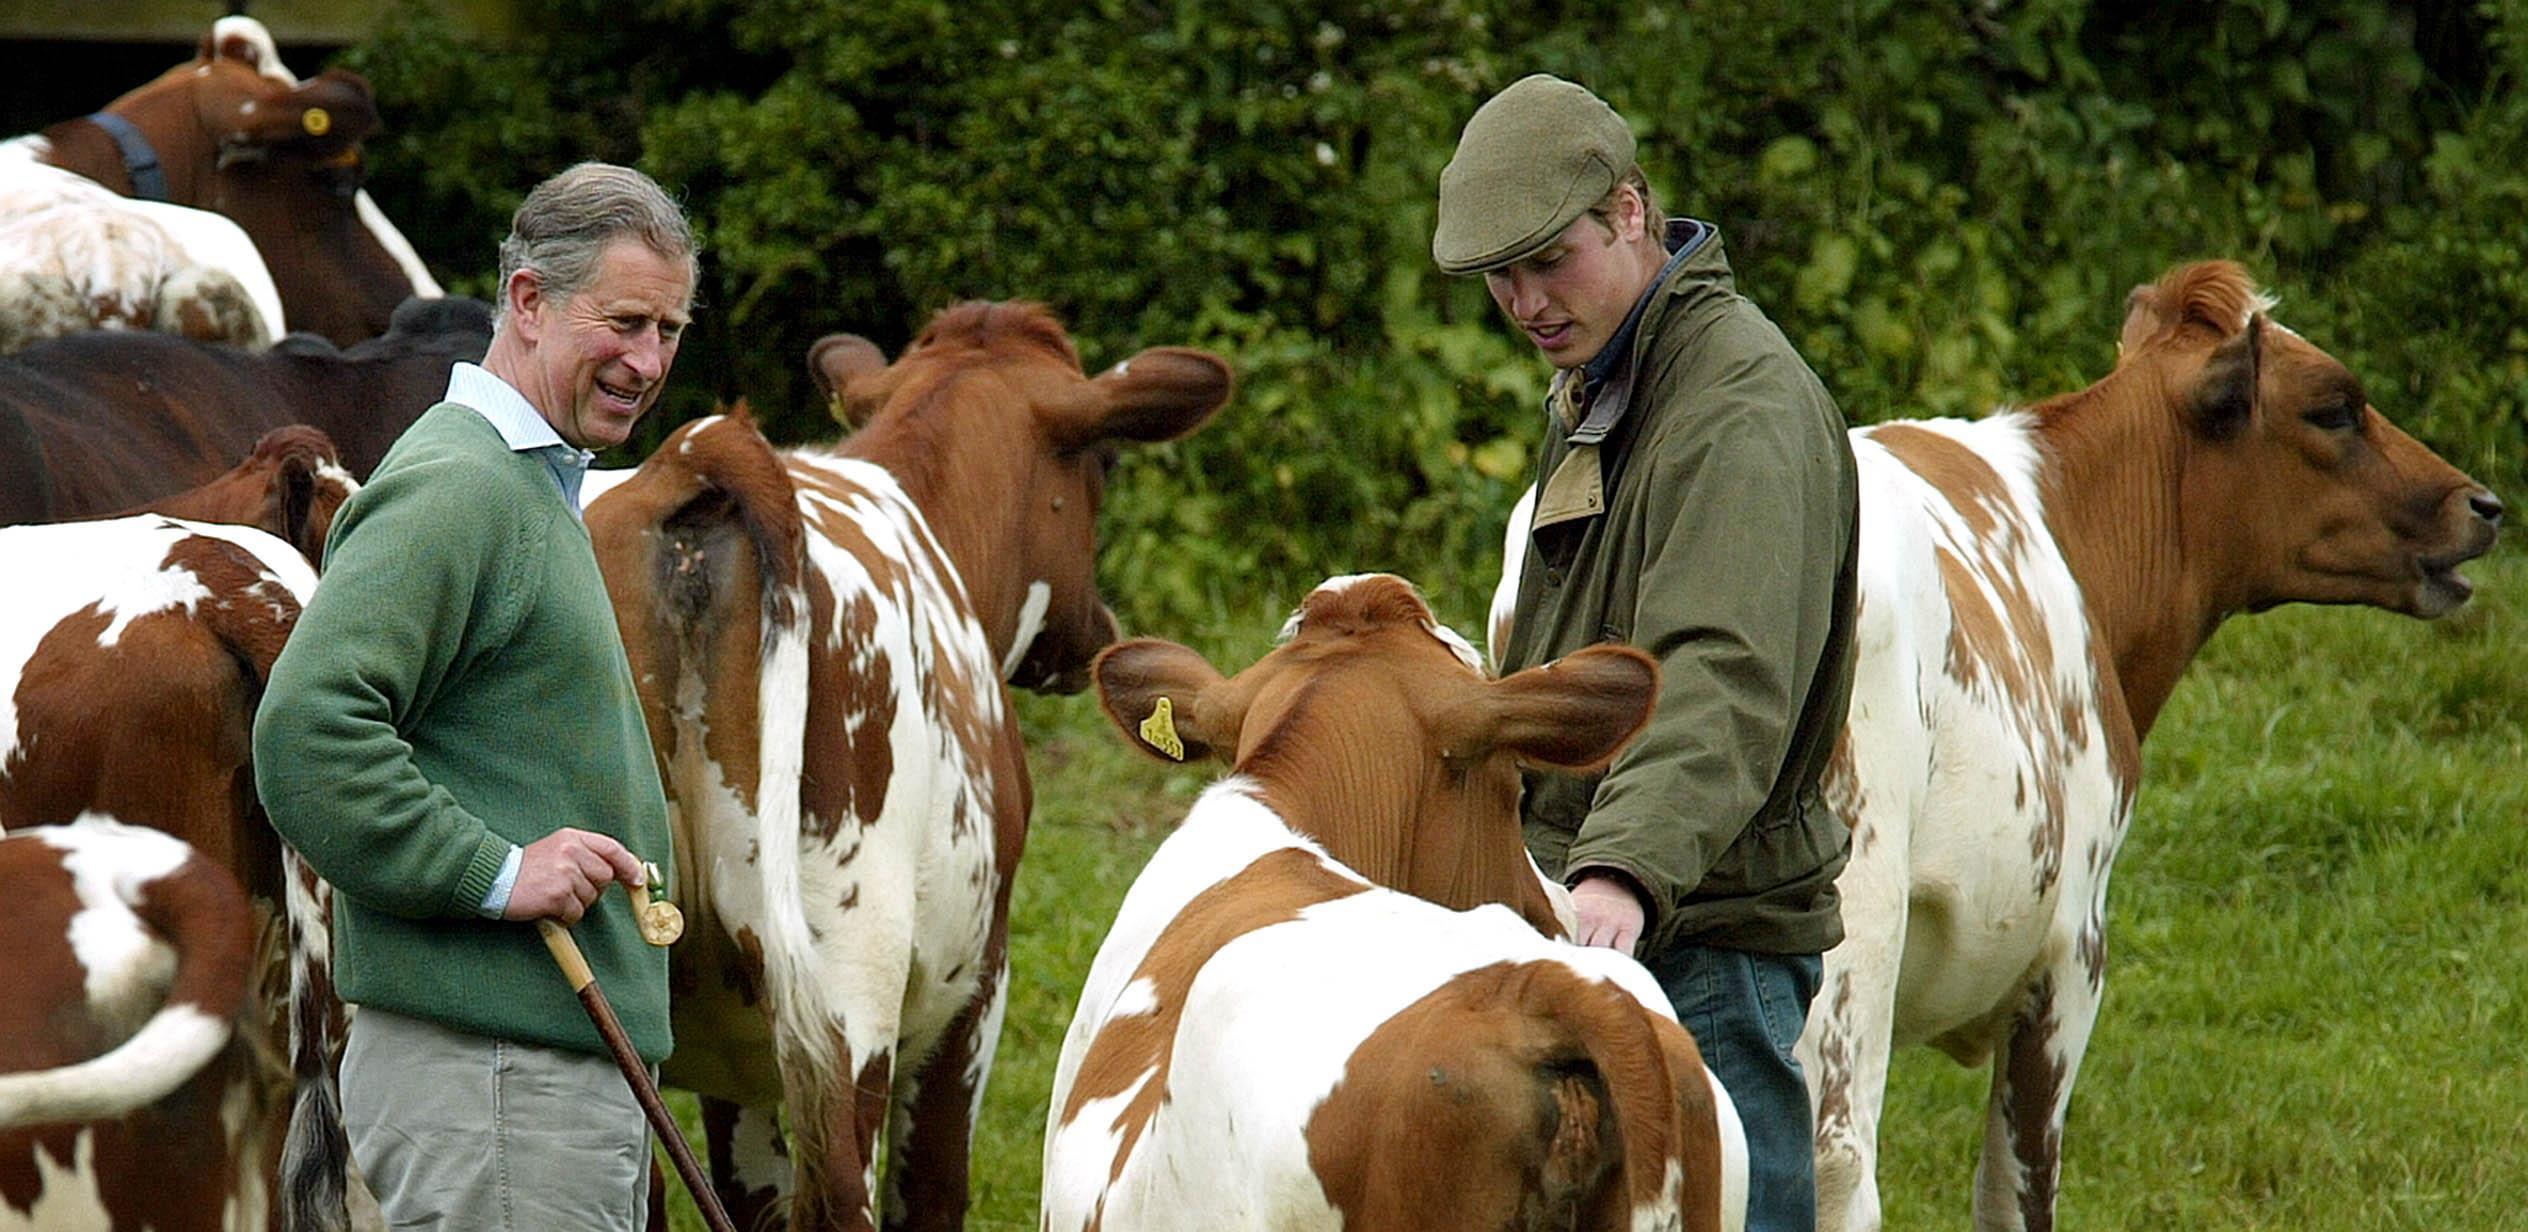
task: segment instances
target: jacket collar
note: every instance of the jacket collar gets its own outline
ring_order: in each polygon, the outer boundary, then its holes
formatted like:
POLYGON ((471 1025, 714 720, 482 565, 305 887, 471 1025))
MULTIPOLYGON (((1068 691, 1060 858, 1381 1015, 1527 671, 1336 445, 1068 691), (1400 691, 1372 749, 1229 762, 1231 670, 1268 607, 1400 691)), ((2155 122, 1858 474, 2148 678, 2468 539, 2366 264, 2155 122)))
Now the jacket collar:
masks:
POLYGON ((1572 446, 1598 444, 1622 419, 1629 406, 1631 390, 1639 367, 1636 343, 1642 322, 1655 302, 1676 288, 1682 270, 1707 264, 1692 259, 1709 246, 1718 257, 1717 227, 1699 220, 1678 217, 1669 221, 1663 242, 1672 254, 1605 347, 1575 375, 1566 372, 1557 379, 1556 390, 1573 405, 1586 407, 1586 414, 1566 437, 1572 446))

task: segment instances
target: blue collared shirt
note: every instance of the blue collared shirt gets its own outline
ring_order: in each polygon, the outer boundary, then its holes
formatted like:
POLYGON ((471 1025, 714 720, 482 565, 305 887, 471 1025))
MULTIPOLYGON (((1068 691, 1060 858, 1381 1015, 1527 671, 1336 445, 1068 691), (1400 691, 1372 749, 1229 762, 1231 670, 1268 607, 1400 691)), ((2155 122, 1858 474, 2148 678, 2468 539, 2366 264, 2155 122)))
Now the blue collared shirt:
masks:
MULTIPOLYGON (((444 400, 471 409, 492 424, 513 451, 535 453, 548 470, 575 516, 580 515, 580 487, 595 454, 566 443, 541 413, 504 379, 475 364, 459 362, 453 368, 444 400)), ((489 918, 501 918, 511 897, 522 863, 523 849, 513 844, 494 882, 477 911, 489 918)))

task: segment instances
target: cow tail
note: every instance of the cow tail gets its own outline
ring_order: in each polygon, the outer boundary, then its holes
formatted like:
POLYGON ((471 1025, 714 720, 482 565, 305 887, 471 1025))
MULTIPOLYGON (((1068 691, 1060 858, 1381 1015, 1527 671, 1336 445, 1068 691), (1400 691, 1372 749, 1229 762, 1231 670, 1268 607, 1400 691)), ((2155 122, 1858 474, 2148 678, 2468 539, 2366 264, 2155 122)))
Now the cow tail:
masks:
POLYGON ((288 996, 290 1061, 294 1093, 280 1162, 280 1227, 307 1232, 341 1232, 351 1224, 347 1205, 348 1142, 341 1109, 336 1062, 342 1043, 343 1012, 330 972, 330 887, 317 878, 292 847, 283 847, 283 869, 290 986, 288 996))
POLYGON ((1535 1060, 1545 1090, 1541 1182, 1549 1203, 1603 1209, 1608 1182, 1619 1181, 1625 1210, 1677 1208, 1688 1232, 1716 1232, 1743 1227, 1745 1176, 1743 1133, 1726 1096, 1710 1077, 1689 1034, 1608 981, 1574 977, 1532 983, 1528 1010, 1545 1030, 1545 1045, 1535 1060))
MULTIPOLYGON (((807 596, 806 525, 786 463, 756 430, 742 405, 728 415, 699 419, 664 440, 636 477, 590 509, 591 535, 617 540, 613 520, 637 506, 637 533, 621 538, 650 554, 639 567, 658 601, 649 613, 662 657, 675 655, 680 662, 654 664, 663 688, 682 691, 689 677, 742 676, 737 663, 714 663, 711 655, 753 655, 758 757, 753 805, 756 869, 763 906, 757 936, 776 1045, 788 1086, 793 1133, 814 1146, 823 1122, 819 1096, 839 1067, 830 1002, 815 969, 814 938, 804 912, 801 873, 803 768, 808 706, 811 604, 807 596), (745 572, 754 574, 759 609, 753 614, 727 610, 745 572), (751 649, 727 635, 742 620, 757 633, 751 649)), ((810 1169, 818 1155, 802 1150, 810 1169)))
MULTIPOLYGON (((224 870, 190 849, 162 875, 139 881, 118 872, 113 887, 123 906, 173 946, 178 958, 166 999, 134 1035, 99 1057, 52 1069, 0 1075, 0 1129, 31 1123, 75 1122, 115 1118, 170 1095, 229 1047, 256 968, 256 934, 243 892, 224 870)), ((135 841, 182 846, 167 836, 120 826, 106 829, 83 825, 66 830, 62 843, 109 843, 121 848, 135 841)))

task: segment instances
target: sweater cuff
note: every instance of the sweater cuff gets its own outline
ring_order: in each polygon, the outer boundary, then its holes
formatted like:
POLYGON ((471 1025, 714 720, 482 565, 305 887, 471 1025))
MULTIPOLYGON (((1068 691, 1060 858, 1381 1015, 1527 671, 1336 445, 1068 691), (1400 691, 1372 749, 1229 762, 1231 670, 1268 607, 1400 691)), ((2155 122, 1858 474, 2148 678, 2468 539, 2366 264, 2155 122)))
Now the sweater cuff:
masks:
POLYGON ((450 906, 450 914, 480 915, 515 845, 504 838, 486 831, 460 881, 450 906))

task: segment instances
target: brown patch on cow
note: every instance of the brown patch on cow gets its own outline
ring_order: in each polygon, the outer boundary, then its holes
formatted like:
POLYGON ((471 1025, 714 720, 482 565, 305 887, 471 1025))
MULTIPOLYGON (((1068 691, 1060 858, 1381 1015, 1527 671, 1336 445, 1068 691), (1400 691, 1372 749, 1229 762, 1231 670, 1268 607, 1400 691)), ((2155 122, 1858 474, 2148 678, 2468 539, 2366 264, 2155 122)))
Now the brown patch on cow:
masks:
POLYGON ((1150 1009, 1107 1018, 1086 1052, 1061 1113, 1061 1125, 1070 1125, 1090 1103, 1131 1093, 1131 1098, 1114 1116, 1119 1137, 1110 1181, 1119 1176, 1167 1095, 1174 1042, 1192 983, 1219 950, 1247 933, 1296 919, 1304 908, 1364 892, 1368 886, 1339 874, 1314 854, 1292 847, 1269 853, 1189 901, 1154 942, 1125 989, 1148 984, 1150 1009))
POLYGON ((2005 1116, 2011 1154, 2019 1169, 2011 1194, 1986 1193, 1993 1210, 2015 1206, 2026 1229, 2038 1230, 2052 1227, 2061 1147, 2061 1122, 2056 1113, 2070 1077, 2067 1061, 2052 1046, 2061 1024, 2051 1016, 2052 993, 2042 981, 2031 993, 2031 1006, 2042 1007, 2020 1021, 2011 1033, 1999 1075, 1998 1101, 2005 1116))
POLYGON ((2014 505, 2005 482, 1987 462, 1966 445, 1943 433, 1903 423, 1888 423, 1865 429, 1867 438, 1885 448, 1897 460, 1943 496, 1965 520, 1968 531, 1978 540, 1991 540, 2014 505))
POLYGON ((1611 983, 1583 978, 1559 962, 1502 962, 1458 975, 1383 1023, 1353 1051, 1340 1080, 1313 1112, 1305 1128, 1311 1166, 1345 1226, 1437 1231, 1476 1227, 1543 1229, 1632 1227, 1634 1211, 1662 1203, 1671 1166, 1681 1172, 1684 1228, 1706 1230, 1721 1227, 1716 1111, 1693 1040, 1678 1024, 1652 1013, 1611 983))

